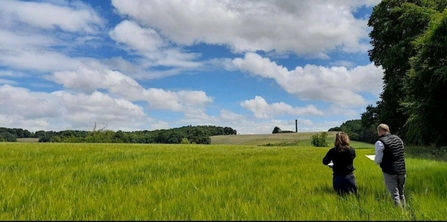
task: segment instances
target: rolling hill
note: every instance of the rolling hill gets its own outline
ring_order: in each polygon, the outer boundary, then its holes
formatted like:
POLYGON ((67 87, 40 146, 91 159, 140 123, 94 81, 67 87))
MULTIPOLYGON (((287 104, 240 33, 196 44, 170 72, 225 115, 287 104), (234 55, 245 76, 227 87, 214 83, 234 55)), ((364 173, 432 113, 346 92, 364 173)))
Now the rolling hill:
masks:
MULTIPOLYGON (((225 135, 211 136, 211 144, 217 144, 240 145, 259 145, 274 144, 297 144, 300 146, 311 146, 311 142, 312 136, 323 132, 300 132, 298 133, 287 133, 265 134, 253 134, 225 135)), ((351 141, 351 145, 355 148, 372 148, 375 146, 372 144, 355 141, 351 141)), ((336 131, 328 132, 327 142, 329 147, 333 146, 336 131)))

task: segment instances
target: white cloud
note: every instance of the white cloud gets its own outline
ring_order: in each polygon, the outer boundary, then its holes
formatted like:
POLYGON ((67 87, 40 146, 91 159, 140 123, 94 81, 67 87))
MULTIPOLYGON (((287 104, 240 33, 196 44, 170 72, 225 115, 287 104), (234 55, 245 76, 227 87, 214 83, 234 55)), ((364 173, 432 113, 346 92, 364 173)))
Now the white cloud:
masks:
POLYGON ((137 129, 150 128, 150 125, 153 120, 147 117, 142 108, 125 99, 113 98, 100 92, 95 92, 91 94, 86 94, 80 93, 76 94, 62 91, 58 91, 50 93, 40 92, 32 92, 28 89, 6 85, 0 86, 0 105, 9 109, 0 109, 0 120, 3 119, 4 127, 21 127, 33 131, 42 129, 49 130, 82 129, 87 130, 92 130, 94 122, 109 124, 107 129, 123 130, 129 128, 137 129))
MULTIPOLYGON (((102 18, 96 14, 96 12, 91 9, 87 8, 85 4, 79 9, 62 6, 46 3, 42 3, 18 1, 4 0, 0 2, 0 12, 2 18, 6 17, 9 21, 13 20, 17 22, 21 22, 42 29, 52 29, 59 28, 65 31, 72 32, 85 32, 90 33, 97 32, 100 27, 103 26, 104 22, 102 18)), ((10 21, 9 24, 13 24, 10 21)))
POLYGON ((260 118, 270 118, 275 116, 287 114, 296 115, 323 115, 323 112, 319 110, 313 105, 309 105, 303 108, 299 107, 293 107, 283 102, 268 104, 263 97, 256 95, 254 99, 248 100, 241 102, 241 106, 249 110, 254 113, 255 117, 260 118))
POLYGON ((124 75, 117 71, 113 71, 105 69, 93 69, 82 66, 77 69, 72 71, 66 71, 56 72, 52 75, 47 77, 46 78, 62 85, 67 88, 76 89, 86 93, 91 93, 99 89, 106 89, 111 91, 111 92, 120 94, 125 96, 130 99, 138 99, 140 95, 144 90, 136 81, 129 77, 124 75))
POLYGON ((203 107, 207 103, 213 102, 212 98, 208 97, 205 92, 201 91, 177 91, 179 92, 168 91, 161 89, 154 88, 150 88, 143 92, 144 97, 149 103, 150 108, 157 109, 162 109, 174 111, 186 111, 187 108, 196 107, 203 107))
POLYGON ((46 36, 38 33, 34 33, 31 37, 28 32, 24 32, 16 31, 14 32, 10 30, 0 28, 0 49, 5 50, 12 50, 18 48, 22 50, 28 49, 30 47, 34 48, 38 46, 51 46, 56 44, 56 40, 51 37, 46 36))
POLYGON ((103 64, 113 70, 119 70, 124 73, 128 74, 131 77, 137 79, 155 79, 160 78, 167 77, 179 74, 182 70, 171 69, 164 71, 156 71, 158 70, 151 71, 147 71, 145 65, 133 63, 121 57, 115 57, 113 58, 101 60, 102 64, 103 64))
POLYGON ((351 61, 344 60, 340 60, 338 61, 330 62, 330 65, 335 66, 343 66, 347 68, 351 68, 355 66, 355 63, 351 61))
POLYGON ((109 33, 112 39, 118 43, 124 45, 124 48, 145 57, 147 60, 145 63, 146 67, 156 66, 179 67, 188 69, 193 68, 197 68, 201 66, 200 62, 192 61, 200 56, 195 53, 183 53, 181 50, 170 45, 168 41, 163 39, 158 33, 157 31, 151 28, 143 28, 133 21, 125 20, 120 23, 112 30, 109 33))
POLYGON ((273 79, 286 91, 297 96, 299 98, 305 100, 320 100, 342 106, 361 106, 366 104, 365 100, 358 92, 367 92, 375 94, 381 90, 383 71, 372 64, 365 66, 359 66, 349 70, 344 67, 325 67, 313 65, 307 65, 303 67, 298 66, 293 70, 289 70, 283 66, 279 65, 267 58, 263 58, 257 54, 253 53, 247 53, 244 58, 237 58, 233 60, 233 64, 238 67, 241 71, 245 71, 253 75, 273 79))
POLYGON ((197 0, 185 1, 173 1, 155 0, 149 1, 139 0, 130 2, 125 0, 112 0, 112 4, 120 14, 127 15, 141 23, 158 30, 165 36, 178 44, 191 45, 201 42, 212 44, 227 44, 237 52, 254 51, 258 50, 269 51, 292 51, 298 54, 324 55, 327 51, 339 47, 348 52, 365 52, 370 46, 363 41, 367 38, 368 28, 364 19, 355 19, 352 12, 362 5, 370 5, 378 1, 318 1, 314 0, 298 1, 204 1, 197 0))
POLYGON ((343 116, 347 119, 359 119, 360 117, 359 113, 357 110, 348 108, 340 107, 335 105, 331 105, 325 112, 326 115, 331 116, 343 116))
POLYGON ((53 71, 72 69, 82 65, 83 63, 82 59, 77 59, 54 51, 38 50, 29 49, 29 50, 14 51, 10 53, 4 54, 0 57, 0 64, 4 64, 8 66, 20 69, 26 69, 34 71, 40 71, 44 72, 53 71))
POLYGON ((131 49, 139 51, 148 51, 148 52, 157 50, 162 47, 167 46, 164 41, 154 29, 149 28, 145 29, 140 27, 139 25, 132 21, 124 20, 115 27, 110 33, 111 38, 115 40, 116 42, 123 43, 129 46, 131 49))
POLYGON ((13 77, 20 78, 26 76, 26 74, 21 72, 19 72, 8 70, 0 70, 0 78, 1 76, 6 77, 13 77))
POLYGON ((222 120, 227 120, 234 121, 234 120, 238 121, 238 120, 243 118, 243 116, 239 114, 233 112, 229 110, 221 110, 220 113, 220 118, 224 119, 222 120))
POLYGON ((87 58, 73 58, 51 48, 54 47, 62 47, 67 46, 61 40, 49 35, 45 35, 38 32, 20 31, 13 31, 4 29, 0 29, 0 55, 0 65, 2 65, 19 69, 26 69, 36 71, 50 71, 70 69, 81 65, 87 58))
POLYGON ((174 92, 156 88, 151 88, 145 89, 132 78, 117 71, 108 70, 100 67, 93 67, 82 66, 76 70, 70 71, 56 72, 52 75, 46 77, 47 79, 63 85, 64 87, 81 91, 89 94, 97 90, 104 89, 111 93, 122 96, 128 100, 134 101, 139 100, 148 102, 150 108, 157 109, 162 109, 180 112, 185 112, 189 106, 202 107, 206 104, 212 102, 212 98, 207 96, 205 92, 201 91, 192 91, 180 90, 174 92))
POLYGON ((60 2, 57 5, 44 2, 37 2, 5 0, 0 2, 0 36, 0 65, 24 70, 23 69, 40 72, 58 71, 76 68, 86 61, 92 59, 84 57, 73 58, 70 54, 79 50, 79 47, 94 47, 98 42, 101 29, 106 22, 88 5, 78 1, 60 2))

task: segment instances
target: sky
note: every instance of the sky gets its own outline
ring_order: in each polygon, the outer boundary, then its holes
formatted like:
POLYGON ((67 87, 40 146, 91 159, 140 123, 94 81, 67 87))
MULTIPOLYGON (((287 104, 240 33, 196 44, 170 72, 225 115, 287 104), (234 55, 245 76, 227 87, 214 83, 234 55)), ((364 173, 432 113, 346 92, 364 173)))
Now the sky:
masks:
POLYGON ((0 0, 0 127, 19 128, 35 131, 91 130, 96 129, 131 131, 168 129, 186 126, 210 125, 233 128, 239 134, 270 134, 276 126, 283 130, 295 131, 295 120, 298 124, 298 132, 321 132, 340 125, 349 120, 360 119, 367 105, 376 103, 383 88, 383 69, 374 65, 369 59, 368 52, 371 48, 367 22, 373 7, 381 0, 206 0, 92 0, 88 1, 70 0, 54 0, 34 1, 0 0))

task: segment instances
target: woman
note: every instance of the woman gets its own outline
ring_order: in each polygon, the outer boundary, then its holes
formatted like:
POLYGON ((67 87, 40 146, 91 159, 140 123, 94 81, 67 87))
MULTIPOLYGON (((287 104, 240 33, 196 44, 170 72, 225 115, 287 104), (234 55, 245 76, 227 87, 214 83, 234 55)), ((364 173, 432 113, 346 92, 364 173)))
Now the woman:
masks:
POLYGON ((337 194, 341 195, 351 193, 357 193, 357 189, 355 177, 353 173, 355 169, 353 165, 353 161, 356 156, 355 150, 350 146, 350 142, 349 138, 347 134, 343 132, 337 133, 335 138, 334 147, 329 150, 321 162, 325 165, 329 165, 332 161, 333 165, 331 167, 333 171, 333 187, 337 194))

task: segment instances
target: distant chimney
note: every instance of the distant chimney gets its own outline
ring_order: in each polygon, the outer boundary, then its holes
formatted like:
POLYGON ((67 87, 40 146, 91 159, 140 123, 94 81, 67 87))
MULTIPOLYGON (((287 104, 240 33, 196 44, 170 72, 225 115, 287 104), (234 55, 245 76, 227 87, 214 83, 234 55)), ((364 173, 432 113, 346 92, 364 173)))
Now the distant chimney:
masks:
POLYGON ((298 131, 298 123, 296 118, 295 123, 296 134, 298 131))

